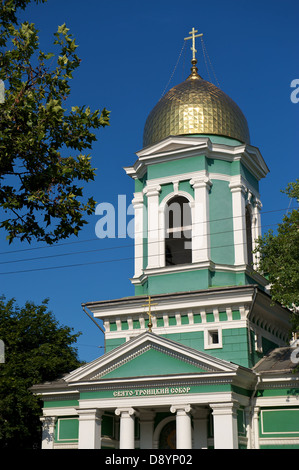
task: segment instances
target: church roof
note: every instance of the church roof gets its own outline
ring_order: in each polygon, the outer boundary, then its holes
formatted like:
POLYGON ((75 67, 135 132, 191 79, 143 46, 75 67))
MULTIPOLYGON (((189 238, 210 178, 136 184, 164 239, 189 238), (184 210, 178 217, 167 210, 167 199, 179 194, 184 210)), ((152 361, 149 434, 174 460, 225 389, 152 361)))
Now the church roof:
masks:
MULTIPOLYGON (((278 374, 280 375, 286 373, 288 374, 294 371, 295 367, 298 366, 298 359, 296 359, 296 348, 293 346, 289 346, 287 347, 277 348, 271 351, 258 362, 253 369, 254 372, 261 374, 278 374)), ((297 356, 298 354, 299 347, 297 348, 297 356)))
POLYGON ((154 380, 158 382, 169 380, 179 380, 191 378, 205 381, 207 377, 216 379, 226 376, 227 380, 241 374, 251 378, 252 374, 250 370, 228 361, 214 357, 166 338, 147 331, 105 354, 92 362, 84 365, 52 382, 46 382, 34 385, 31 390, 36 393, 46 391, 50 389, 57 390, 87 384, 117 383, 126 386, 130 383, 142 384, 154 380))
POLYGON ((143 146, 146 147, 160 141, 169 136, 206 134, 223 136, 233 138, 245 143, 250 144, 250 139, 248 125, 245 117, 241 110, 233 100, 220 89, 210 82, 203 80, 197 72, 197 67, 195 67, 196 60, 195 58, 190 76, 182 83, 172 88, 163 96, 150 113, 145 123, 143 141, 143 146))

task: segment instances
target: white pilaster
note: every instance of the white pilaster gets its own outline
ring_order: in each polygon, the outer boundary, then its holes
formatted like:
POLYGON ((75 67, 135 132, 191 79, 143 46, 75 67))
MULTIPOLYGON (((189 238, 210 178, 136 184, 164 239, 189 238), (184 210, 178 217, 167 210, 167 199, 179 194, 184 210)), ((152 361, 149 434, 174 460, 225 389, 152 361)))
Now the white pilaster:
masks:
POLYGON ((79 419, 79 432, 78 449, 101 449, 101 430, 102 412, 97 409, 78 409, 79 419))
POLYGON ((190 182, 194 189, 194 205, 192 215, 192 262, 207 261, 210 259, 210 247, 209 224, 209 190, 212 184, 209 178, 205 174, 204 176, 191 179, 190 182))
POLYGON ((135 278, 141 275, 143 271, 143 239, 144 235, 143 230, 143 213, 144 209, 143 196, 142 192, 134 193, 134 198, 132 202, 134 209, 134 224, 135 258, 135 278))
POLYGON ((151 412, 142 412, 140 415, 140 449, 153 449, 153 441, 154 425, 154 421, 155 413, 151 412))
POLYGON ((53 449, 54 447, 54 435, 55 429, 56 417, 41 417, 40 420, 42 423, 42 449, 53 449))
POLYGON ((159 195, 161 188, 160 184, 153 186, 148 186, 146 189, 146 193, 148 202, 147 206, 148 218, 148 268, 158 267, 160 266, 159 247, 159 241, 160 237, 159 228, 159 195))
MULTIPOLYGON (((255 249, 257 245, 256 241, 257 241, 258 237, 260 237, 262 233, 261 228, 261 216, 260 212, 262 207, 262 204, 260 200, 256 199, 255 202, 253 209, 253 214, 252 221, 253 225, 252 228, 253 250, 255 249)), ((256 270, 257 269, 259 264, 259 253, 253 253, 254 262, 254 266, 256 270)))
POLYGON ((258 407, 254 407, 253 421, 252 425, 253 429, 253 443, 254 449, 258 449, 260 448, 259 443, 259 416, 260 408, 258 407))
POLYGON ((173 405, 170 409, 171 413, 176 413, 176 449, 192 449, 192 437, 191 418, 190 413, 191 409, 190 405, 173 405))
POLYGON ((234 241, 235 253, 235 265, 242 265, 246 264, 247 260, 246 230, 245 215, 245 198, 246 190, 245 186, 238 181, 232 181, 229 186, 231 190, 232 196, 233 218, 234 241))
POLYGON ((193 420, 193 449, 208 449, 208 443, 207 441, 208 437, 208 424, 209 410, 202 408, 204 409, 197 409, 192 412, 193 420))
POLYGON ((248 406, 244 408, 245 416, 246 433, 247 441, 247 447, 248 449, 252 449, 254 447, 253 444, 253 436, 252 429, 251 416, 252 408, 250 404, 249 406, 248 406))
POLYGON ((132 408, 119 408, 115 410, 115 414, 120 417, 120 424, 119 447, 121 449, 134 449, 135 447, 134 427, 135 421, 134 415, 136 411, 132 408))
POLYGON ((238 440, 237 417, 237 411, 238 405, 234 403, 219 403, 215 404, 209 404, 213 411, 214 429, 214 449, 238 449, 238 440))

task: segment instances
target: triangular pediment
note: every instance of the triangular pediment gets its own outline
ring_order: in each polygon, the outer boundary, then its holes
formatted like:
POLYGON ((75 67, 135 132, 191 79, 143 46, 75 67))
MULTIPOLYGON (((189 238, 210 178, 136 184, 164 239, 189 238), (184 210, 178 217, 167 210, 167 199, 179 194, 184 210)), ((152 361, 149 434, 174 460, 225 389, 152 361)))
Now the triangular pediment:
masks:
POLYGON ((208 146, 209 139, 206 137, 199 138, 170 136, 157 143, 136 153, 139 158, 159 155, 182 150, 189 150, 193 148, 198 148, 196 149, 205 148, 208 146))
POLYGON ((69 374, 65 379, 67 383, 82 381, 92 381, 106 379, 141 377, 151 377, 188 374, 201 374, 230 372, 238 370, 238 366, 229 362, 218 359, 168 339, 159 336, 152 333, 146 332, 127 342, 104 355, 98 359, 90 363, 85 365, 69 374))

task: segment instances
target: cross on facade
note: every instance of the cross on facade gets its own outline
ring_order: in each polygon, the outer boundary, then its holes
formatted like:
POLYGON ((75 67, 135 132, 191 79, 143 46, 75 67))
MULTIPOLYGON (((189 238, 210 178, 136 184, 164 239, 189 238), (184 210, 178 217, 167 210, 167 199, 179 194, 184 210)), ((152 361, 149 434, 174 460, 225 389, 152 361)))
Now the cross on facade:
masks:
POLYGON ((149 322, 148 324, 149 332, 152 332, 152 319, 151 308, 153 305, 157 305, 156 303, 152 303, 151 298, 149 295, 148 299, 148 303, 143 305, 144 307, 148 307, 148 311, 147 313, 149 317, 149 322))
POLYGON ((198 37, 203 36, 203 33, 197 34, 195 33, 198 33, 198 30, 195 30, 193 26, 192 31, 191 31, 188 33, 192 35, 189 37, 183 39, 186 40, 192 39, 192 45, 191 50, 193 54, 193 60, 195 60, 195 53, 198 51, 195 48, 195 38, 198 37))

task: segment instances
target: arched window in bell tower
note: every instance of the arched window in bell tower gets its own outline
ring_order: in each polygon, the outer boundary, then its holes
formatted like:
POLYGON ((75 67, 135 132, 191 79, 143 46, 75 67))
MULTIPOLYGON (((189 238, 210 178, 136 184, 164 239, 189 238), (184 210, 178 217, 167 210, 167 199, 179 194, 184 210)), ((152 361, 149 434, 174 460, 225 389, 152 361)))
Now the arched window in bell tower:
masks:
POLYGON ((165 221, 165 263, 167 266, 184 264, 188 264, 192 262, 192 225, 190 204, 187 198, 180 196, 175 196, 166 204, 165 221))
POLYGON ((253 251, 252 230, 252 216, 251 209, 249 205, 247 205, 246 208, 245 213, 246 233, 247 254, 247 264, 251 266, 253 265, 253 251))

